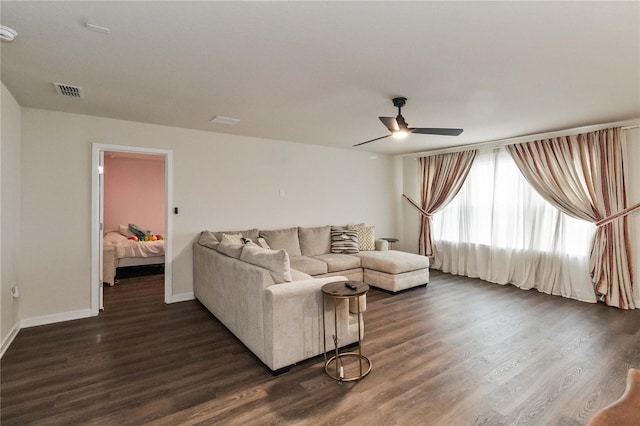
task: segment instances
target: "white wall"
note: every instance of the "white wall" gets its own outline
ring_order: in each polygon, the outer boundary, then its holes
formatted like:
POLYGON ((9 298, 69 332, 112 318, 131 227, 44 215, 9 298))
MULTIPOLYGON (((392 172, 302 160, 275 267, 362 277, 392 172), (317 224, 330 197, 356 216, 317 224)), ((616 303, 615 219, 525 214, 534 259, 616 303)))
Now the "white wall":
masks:
MULTIPOLYGON (((417 209, 410 204, 407 200, 403 199, 402 204, 403 231, 401 245, 402 250, 414 253, 418 253, 418 243, 420 227, 420 214, 417 209)), ((420 204, 421 196, 420 192, 419 163, 419 159, 412 157, 404 157, 402 174, 403 184, 403 193, 420 204)))
POLYGON ((19 299, 15 300, 11 298, 11 288, 19 283, 19 279, 20 215, 20 152, 21 130, 21 108, 7 88, 2 84, 0 95, 1 99, 0 164, 0 244, 1 248, 0 267, 0 338, 2 353, 19 329, 19 299))
POLYGON ((22 116, 22 241, 20 277, 22 289, 21 314, 22 319, 90 308, 91 143, 100 143, 169 149, 173 151, 174 189, 173 193, 174 205, 180 207, 180 214, 173 217, 173 294, 192 292, 192 245, 201 230, 231 230, 255 227, 265 229, 294 226, 310 226, 363 222, 376 225, 377 236, 398 235, 394 213, 399 194, 393 158, 382 155, 371 161, 368 153, 278 141, 221 134, 34 109, 24 108, 22 116), (284 197, 278 195, 282 188, 284 197))
MULTIPOLYGON (((628 206, 640 202, 640 129, 636 128, 626 131, 628 150, 628 156, 626 161, 628 206)), ((418 248, 419 222, 420 216, 416 209, 403 199, 402 204, 403 223, 402 250, 417 252, 418 248)), ((640 212, 636 212, 629 215, 630 234, 632 250, 632 265, 634 273, 634 299, 636 306, 640 306, 640 212)), ((419 178, 419 162, 414 157, 405 157, 402 162, 403 188, 403 193, 420 202, 419 178)))

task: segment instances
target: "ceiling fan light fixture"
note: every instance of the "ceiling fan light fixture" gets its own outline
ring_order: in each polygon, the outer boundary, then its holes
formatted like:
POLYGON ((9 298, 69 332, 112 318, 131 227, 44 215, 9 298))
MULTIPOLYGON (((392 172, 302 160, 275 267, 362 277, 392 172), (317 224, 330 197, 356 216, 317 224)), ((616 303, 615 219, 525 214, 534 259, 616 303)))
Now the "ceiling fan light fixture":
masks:
POLYGON ((397 130, 393 132, 392 135, 394 139, 403 139, 407 137, 409 132, 405 130, 397 130))
POLYGON ((9 42, 13 41, 18 34, 17 31, 11 28, 4 25, 0 25, 0 40, 7 42, 9 42))

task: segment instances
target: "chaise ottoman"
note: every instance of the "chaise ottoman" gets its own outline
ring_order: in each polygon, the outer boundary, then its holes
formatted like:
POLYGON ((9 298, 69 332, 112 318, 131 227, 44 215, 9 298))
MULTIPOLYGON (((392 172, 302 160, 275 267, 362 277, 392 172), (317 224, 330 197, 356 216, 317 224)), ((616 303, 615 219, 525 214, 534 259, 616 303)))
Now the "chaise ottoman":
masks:
POLYGON ((427 284, 429 280, 429 258, 424 256, 395 250, 388 250, 386 251, 364 251, 353 255, 361 258, 361 266, 364 270, 364 281, 369 284, 376 287, 393 292, 397 292, 406 289, 427 284))

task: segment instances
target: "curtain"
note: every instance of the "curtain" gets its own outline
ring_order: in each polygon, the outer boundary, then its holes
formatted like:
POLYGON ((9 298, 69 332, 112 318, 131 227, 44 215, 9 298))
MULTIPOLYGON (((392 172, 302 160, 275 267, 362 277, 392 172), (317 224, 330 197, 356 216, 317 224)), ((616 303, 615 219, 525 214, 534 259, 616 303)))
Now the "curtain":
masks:
POLYGON ((627 209, 626 189, 624 179, 624 160, 626 149, 622 129, 613 128, 588 133, 509 146, 508 151, 529 183, 549 202, 571 216, 595 223, 597 227, 591 246, 589 267, 591 279, 597 293, 608 305, 626 309, 636 309, 633 299, 633 278, 631 262, 629 233, 626 214, 638 209, 640 205, 627 209))
POLYGON ((419 253, 432 257, 434 253, 434 246, 432 236, 432 222, 431 215, 448 204, 456 195, 465 181, 476 155, 476 150, 452 153, 420 158, 421 198, 421 208, 422 212, 420 225, 419 244, 419 253))
POLYGON ((523 289, 536 289, 544 293, 563 296, 595 304, 597 298, 589 277, 588 250, 595 228, 593 224, 567 216, 544 200, 525 179, 506 150, 502 149, 478 153, 467 179, 456 198, 447 206, 433 216, 433 236, 436 248, 433 267, 449 273, 474 277, 500 284, 512 284, 523 289))

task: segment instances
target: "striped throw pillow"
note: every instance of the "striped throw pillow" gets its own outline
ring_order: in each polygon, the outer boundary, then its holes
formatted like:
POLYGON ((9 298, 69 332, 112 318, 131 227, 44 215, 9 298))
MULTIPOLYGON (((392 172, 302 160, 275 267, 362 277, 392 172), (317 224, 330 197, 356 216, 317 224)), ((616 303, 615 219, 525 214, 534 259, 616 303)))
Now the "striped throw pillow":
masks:
POLYGON ((331 253, 348 254, 354 254, 359 252, 358 233, 356 230, 350 230, 332 227, 331 232, 331 253))

